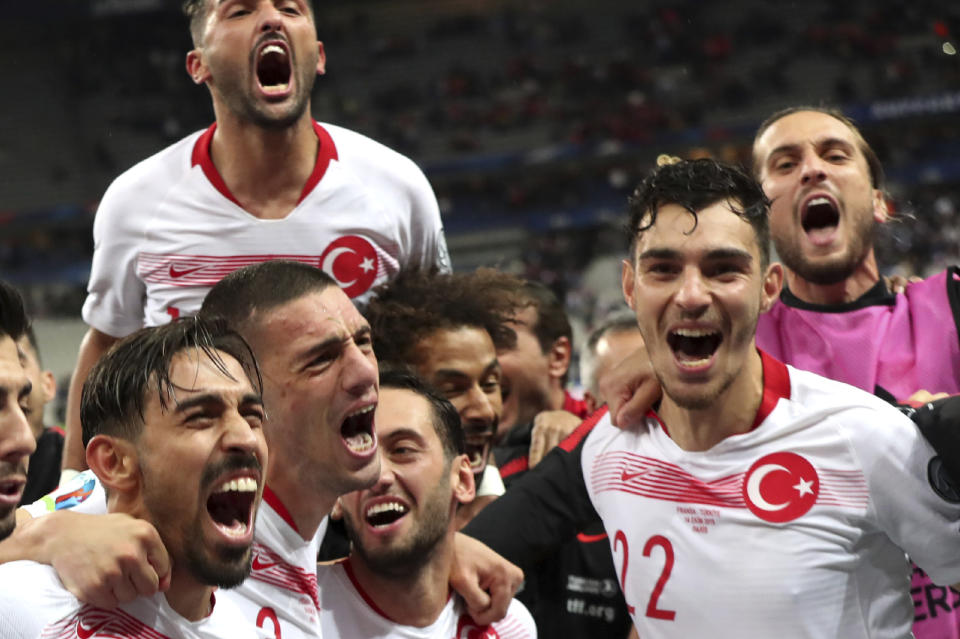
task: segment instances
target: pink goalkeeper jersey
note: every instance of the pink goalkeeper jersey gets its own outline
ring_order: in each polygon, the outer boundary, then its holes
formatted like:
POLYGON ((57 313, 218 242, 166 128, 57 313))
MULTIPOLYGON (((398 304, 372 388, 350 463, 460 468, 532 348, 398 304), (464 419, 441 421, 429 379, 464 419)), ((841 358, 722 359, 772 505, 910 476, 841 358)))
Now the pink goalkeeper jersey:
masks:
POLYGON ((882 284, 859 300, 846 305, 824 306, 806 304, 786 292, 769 312, 760 316, 757 329, 757 346, 773 356, 800 369, 809 370, 873 393, 878 385, 900 400, 905 400, 918 389, 954 394, 960 392, 960 339, 957 327, 960 311, 958 267, 951 267, 944 272, 917 283, 908 285, 904 294, 887 294, 882 284))
POLYGON ((937 482, 935 453, 909 419, 883 401, 850 386, 789 367, 764 354, 764 397, 754 430, 725 439, 704 453, 681 450, 653 414, 642 429, 619 431, 605 415, 585 440, 581 463, 588 492, 607 529, 617 572, 640 635, 645 639, 704 637, 712 639, 776 638, 908 639, 914 614, 909 585, 910 566, 905 551, 940 583, 960 582, 960 508, 955 495, 937 482))

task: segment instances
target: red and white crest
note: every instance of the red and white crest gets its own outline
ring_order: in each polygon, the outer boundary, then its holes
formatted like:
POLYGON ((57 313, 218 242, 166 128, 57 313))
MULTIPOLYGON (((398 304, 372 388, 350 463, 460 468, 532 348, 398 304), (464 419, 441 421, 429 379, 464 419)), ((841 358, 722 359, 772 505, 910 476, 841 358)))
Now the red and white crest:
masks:
POLYGON ((464 614, 459 617, 455 639, 499 639, 500 636, 492 626, 478 626, 469 615, 464 614))
POLYGON ((368 291, 376 279, 379 268, 379 259, 376 249, 369 240, 359 236, 350 235, 341 237, 328 245, 320 258, 320 268, 335 279, 337 283, 349 297, 354 298, 368 291))
POLYGON ((744 477, 742 489, 743 498, 751 512, 762 520, 773 523, 789 522, 806 514, 816 501, 820 490, 819 477, 815 469, 809 461, 800 455, 790 452, 779 452, 764 456, 753 464, 744 477))

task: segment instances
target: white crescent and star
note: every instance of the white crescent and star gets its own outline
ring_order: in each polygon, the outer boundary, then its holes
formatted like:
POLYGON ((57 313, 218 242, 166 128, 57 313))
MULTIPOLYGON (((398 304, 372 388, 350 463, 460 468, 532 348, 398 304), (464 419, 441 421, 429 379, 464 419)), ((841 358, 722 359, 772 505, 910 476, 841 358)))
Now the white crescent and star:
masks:
POLYGON ((336 275, 334 273, 333 266, 340 255, 347 253, 357 253, 354 249, 347 247, 338 247, 331 250, 324 259, 321 265, 321 269, 331 275, 341 288, 347 288, 353 285, 357 280, 355 279, 348 282, 343 282, 337 279, 336 275))
POLYGON ((778 504, 772 504, 766 501, 763 497, 760 490, 760 486, 763 480, 769 473, 782 471, 789 472, 784 466, 777 464, 764 464, 756 469, 750 476, 747 485, 747 493, 750 499, 757 508, 770 512, 778 511, 789 505, 789 501, 778 504))

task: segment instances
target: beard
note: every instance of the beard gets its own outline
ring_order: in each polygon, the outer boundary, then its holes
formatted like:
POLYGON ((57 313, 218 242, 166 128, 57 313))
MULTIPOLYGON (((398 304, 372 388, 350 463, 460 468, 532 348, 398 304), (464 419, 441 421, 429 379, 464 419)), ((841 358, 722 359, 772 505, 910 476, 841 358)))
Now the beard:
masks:
MULTIPOLYGON (((396 540, 389 548, 370 549, 364 544, 357 525, 345 511, 343 520, 352 544, 352 553, 366 564, 372 572, 389 577, 400 578, 409 577, 429 561, 438 545, 447 534, 450 524, 450 497, 449 480, 444 480, 434 488, 424 502, 425 506, 419 517, 420 519, 415 528, 405 538, 396 540)), ((448 468, 445 477, 450 473, 448 468)))
POLYGON ((832 285, 842 282, 851 276, 863 261, 873 244, 877 225, 870 213, 856 217, 846 250, 840 255, 831 259, 814 261, 805 255, 801 246, 800 238, 792 234, 786 237, 774 235, 773 242, 780 258, 786 267, 807 281, 817 285, 832 285))
MULTIPOLYGON (((172 558, 182 558, 182 564, 193 577, 203 584, 227 588, 235 587, 244 581, 251 571, 252 547, 208 543, 204 538, 203 531, 204 518, 210 517, 205 502, 201 502, 193 518, 183 522, 174 535, 175 523, 182 515, 181 504, 172 503, 168 493, 163 488, 166 484, 161 481, 152 481, 146 476, 144 480, 144 502, 154 525, 172 558), (170 543, 173 539, 180 539, 180 544, 170 543)), ((199 483, 199 495, 208 494, 213 482, 225 473, 235 470, 249 469, 262 470, 259 462, 254 455, 235 455, 218 463, 206 467, 199 483)))

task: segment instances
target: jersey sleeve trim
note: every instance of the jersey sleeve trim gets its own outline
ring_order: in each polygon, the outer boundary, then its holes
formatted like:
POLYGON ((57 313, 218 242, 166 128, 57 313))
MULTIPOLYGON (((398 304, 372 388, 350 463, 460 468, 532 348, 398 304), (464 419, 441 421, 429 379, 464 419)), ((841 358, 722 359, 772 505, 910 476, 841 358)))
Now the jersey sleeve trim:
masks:
POLYGON ((608 412, 608 407, 604 406, 596 411, 589 417, 585 420, 566 438, 560 442, 559 447, 567 452, 573 451, 580 443, 608 412))

